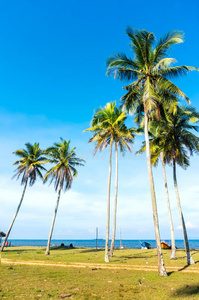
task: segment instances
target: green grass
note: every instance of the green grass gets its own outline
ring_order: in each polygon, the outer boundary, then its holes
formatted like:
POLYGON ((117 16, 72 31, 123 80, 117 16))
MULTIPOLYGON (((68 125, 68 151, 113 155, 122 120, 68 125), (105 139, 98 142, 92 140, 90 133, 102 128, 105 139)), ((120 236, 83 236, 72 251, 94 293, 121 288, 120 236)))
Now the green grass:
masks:
POLYGON ((43 261, 47 263, 55 263, 55 266, 34 266, 27 265, 1 264, 1 273, 0 298, 5 299, 100 299, 168 299, 199 299, 199 273, 179 271, 180 269, 190 270, 194 269, 199 272, 199 250, 191 251, 196 262, 194 266, 186 267, 185 251, 177 250, 178 259, 171 261, 169 257, 170 251, 167 250, 163 251, 166 268, 175 266, 179 268, 174 272, 169 272, 169 276, 165 278, 159 277, 156 271, 138 271, 125 269, 125 265, 157 266, 157 257, 155 249, 147 250, 133 249, 117 250, 109 265, 117 264, 118 269, 105 269, 92 267, 78 268, 70 267, 66 268, 56 266, 59 262, 65 264, 71 264, 76 262, 85 263, 101 263, 107 266, 104 262, 104 251, 91 249, 68 249, 60 248, 52 250, 50 255, 46 257, 44 248, 28 247, 12 247, 7 249, 2 254, 2 259, 8 259, 13 261, 43 261))

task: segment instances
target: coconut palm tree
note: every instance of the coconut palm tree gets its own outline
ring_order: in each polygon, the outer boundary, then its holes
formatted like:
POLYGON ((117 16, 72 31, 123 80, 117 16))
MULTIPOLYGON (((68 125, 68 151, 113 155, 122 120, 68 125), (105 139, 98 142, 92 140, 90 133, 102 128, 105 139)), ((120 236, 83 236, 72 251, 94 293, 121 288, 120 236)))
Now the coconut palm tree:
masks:
MULTIPOLYGON (((169 219, 171 238, 171 254, 170 259, 176 259, 176 252, 175 239, 173 223, 170 205, 169 195, 168 188, 166 173, 165 164, 163 153, 159 151, 160 149, 156 139, 158 135, 157 130, 160 120, 157 119, 154 111, 150 114, 149 128, 150 142, 151 162, 155 167, 158 165, 159 159, 162 160, 162 164, 164 181, 165 189, 169 219)), ((166 122, 166 115, 170 113, 175 114, 179 103, 178 98, 174 95, 167 91, 159 91, 159 95, 163 100, 164 107, 160 103, 161 118, 162 122, 166 122)), ((135 122, 139 124, 141 132, 143 132, 143 121, 144 117, 142 111, 143 110, 136 109, 135 119, 134 117, 135 122)), ((137 153, 141 153, 146 150, 145 143, 143 143, 144 145, 137 153)))
POLYGON ((51 227, 48 240, 46 251, 46 255, 50 255, 50 246, 54 225, 57 213, 61 192, 63 190, 65 191, 70 189, 74 178, 76 177, 78 173, 75 166, 83 166, 85 161, 82 159, 76 157, 75 148, 70 149, 70 141, 67 141, 61 138, 61 140, 59 143, 55 143, 52 147, 47 148, 45 151, 47 158, 47 162, 52 163, 54 166, 49 169, 45 174, 43 182, 45 183, 50 179, 50 184, 54 181, 55 191, 59 190, 58 191, 58 195, 51 227))
MULTIPOLYGON (((170 228, 171 238, 171 254, 170 258, 172 259, 176 259, 176 252, 175 239, 173 223, 171 211, 169 196, 167 180, 166 173, 165 165, 166 165, 164 158, 164 151, 161 147, 162 152, 160 152, 160 148, 158 143, 157 145, 157 139, 156 141, 157 135, 157 122, 150 122, 149 125, 150 143, 151 161, 152 165, 157 166, 160 159, 161 161, 162 159, 162 164, 164 180, 165 190, 167 203, 167 207, 168 211, 170 228)), ((144 146, 138 151, 136 152, 139 154, 146 150, 145 144, 144 142, 144 146)))
POLYGON ((26 149, 22 149, 16 150, 13 154, 17 155, 20 159, 13 164, 18 166, 17 167, 15 171, 16 173, 13 177, 19 179, 20 176, 22 176, 21 183, 21 185, 24 185, 23 193, 15 214, 13 219, 8 230, 5 238, 1 248, 1 251, 3 251, 6 242, 9 236, 11 230, 13 226, 15 220, 22 204, 26 189, 29 180, 29 185, 32 186, 35 182, 38 175, 42 180, 43 176, 41 172, 41 171, 46 170, 42 165, 46 163, 46 159, 44 155, 44 151, 39 147, 39 143, 34 143, 33 145, 29 143, 25 143, 26 149))
POLYGON ((183 35, 181 32, 177 31, 170 32, 158 41, 154 48, 155 38, 153 33, 142 30, 135 30, 129 27, 126 32, 129 37, 131 42, 130 45, 134 53, 135 57, 134 59, 129 58, 123 53, 117 53, 113 56, 109 57, 107 61, 107 75, 113 74, 114 78, 121 80, 134 81, 124 87, 128 91, 122 98, 122 105, 127 109, 132 111, 139 106, 142 105, 144 113, 144 126, 147 162, 150 186, 152 203, 153 216, 155 231, 158 259, 158 273, 162 276, 167 276, 166 270, 164 264, 161 249, 158 218, 155 191, 151 165, 149 139, 148 128, 148 122, 151 111, 155 110, 157 117, 160 117, 160 112, 159 105, 162 101, 162 99, 159 95, 159 91, 168 91, 174 95, 177 95, 182 97, 189 101, 188 97, 174 84, 168 79, 171 78, 186 74, 190 71, 196 69, 195 67, 181 66, 176 66, 172 67, 171 64, 175 62, 175 59, 166 57, 172 45, 182 43, 183 41, 183 35))
POLYGON ((117 198, 118 186, 118 147, 123 154, 126 147, 130 152, 132 147, 130 147, 133 142, 134 134, 134 128, 129 129, 125 126, 124 122, 126 119, 126 114, 127 113, 116 107, 116 102, 109 103, 103 108, 98 109, 95 113, 91 122, 91 128, 84 130, 93 132, 93 137, 89 141, 89 143, 94 142, 96 143, 94 154, 96 153, 98 149, 101 151, 108 146, 110 146, 109 155, 109 164, 108 187, 107 210, 107 223, 106 232, 105 255, 105 262, 109 262, 109 256, 108 252, 109 240, 110 218, 110 194, 112 163, 112 147, 115 142, 116 164, 116 174, 115 197, 114 209, 113 226, 113 233, 111 247, 110 255, 113 255, 114 244, 115 240, 116 224, 117 198))
POLYGON ((153 161, 156 162, 158 156, 162 151, 163 157, 163 166, 167 163, 173 165, 173 177, 176 196, 183 231, 185 248, 187 259, 187 265, 194 264, 194 261, 190 253, 189 244, 188 240, 186 227, 180 201, 179 191, 178 189, 176 171, 176 163, 184 169, 186 169, 189 165, 189 157, 188 153, 191 155, 199 152, 199 138, 190 131, 199 131, 199 126, 195 125, 199 119, 199 114, 195 109, 191 107, 177 107, 177 112, 174 114, 166 114, 166 121, 163 120, 155 125, 156 129, 156 135, 151 140, 151 144, 156 145, 156 152, 153 156, 153 161))
POLYGON ((115 150, 115 159, 116 167, 115 171, 116 175, 115 180, 115 196, 114 205, 113 224, 113 228, 111 245, 109 254, 111 255, 109 256, 113 256, 114 249, 115 243, 116 227, 117 207, 118 184, 118 146, 120 151, 124 156, 126 148, 130 153, 132 151, 131 146, 135 137, 135 134, 136 130, 132 128, 129 129, 123 124, 120 128, 115 134, 114 138, 115 150))

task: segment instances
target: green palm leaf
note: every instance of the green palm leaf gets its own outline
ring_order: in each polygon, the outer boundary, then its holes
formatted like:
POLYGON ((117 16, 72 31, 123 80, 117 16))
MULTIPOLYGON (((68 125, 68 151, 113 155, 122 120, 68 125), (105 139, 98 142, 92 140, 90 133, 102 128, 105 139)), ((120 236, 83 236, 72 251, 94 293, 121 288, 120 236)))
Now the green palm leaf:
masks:
POLYGON ((61 138, 61 142, 57 143, 54 143, 54 145, 50 147, 45 150, 45 153, 47 157, 47 161, 52 164, 54 164, 54 166, 49 169, 46 173, 44 177, 44 183, 46 183, 49 179, 50 181, 50 185, 53 181, 54 183, 55 188, 56 192, 59 186, 60 187, 65 191, 71 188, 72 183, 73 179, 78 175, 77 170, 74 168, 77 166, 83 166, 85 162, 84 160, 77 157, 76 158, 75 148, 70 149, 70 141, 66 141, 61 138))
POLYGON ((34 143, 33 145, 30 143, 25 143, 26 149, 22 149, 16 150, 16 151, 12 153, 20 157, 20 160, 15 161, 13 165, 18 165, 18 166, 15 171, 15 175, 12 177, 15 178, 15 176, 18 180, 22 174, 22 177, 21 184, 25 184, 28 180, 29 178, 29 185, 31 186, 35 183, 37 175, 41 178, 43 178, 43 176, 41 172, 42 170, 46 170, 43 166, 47 161, 45 156, 44 155, 43 156, 44 152, 40 147, 39 149, 39 143, 34 143))

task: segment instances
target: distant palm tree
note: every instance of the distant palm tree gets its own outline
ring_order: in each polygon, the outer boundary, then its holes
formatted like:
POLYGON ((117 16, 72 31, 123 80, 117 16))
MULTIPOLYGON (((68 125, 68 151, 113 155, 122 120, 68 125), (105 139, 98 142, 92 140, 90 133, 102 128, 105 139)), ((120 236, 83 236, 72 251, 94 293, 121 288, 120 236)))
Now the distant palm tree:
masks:
POLYGON ((107 226, 106 233, 105 256, 105 262, 109 262, 108 248, 109 244, 109 238, 110 216, 110 190, 111 182, 112 160, 112 149, 113 143, 115 143, 116 163, 116 174, 115 197, 114 209, 113 226, 113 233, 111 246, 110 255, 113 255, 114 243, 115 243, 116 221, 117 203, 118 181, 118 145, 120 150, 124 154, 126 148, 131 152, 131 147, 129 146, 133 143, 134 135, 134 129, 127 129, 124 123, 126 119, 126 112, 122 111, 121 109, 116 107, 116 102, 109 103, 103 108, 96 110, 91 123, 91 128, 84 131, 89 131, 93 132, 93 137, 88 142, 95 142, 96 146, 94 152, 95 154, 99 148, 100 152, 101 151, 108 146, 110 146, 109 159, 109 165, 108 188, 107 213, 107 226))
POLYGON ((144 115, 144 126, 146 146, 147 164, 150 184, 153 216, 156 240, 158 259, 158 271, 160 276, 167 276, 163 260, 160 241, 159 225, 158 218, 155 191, 151 165, 148 129, 148 122, 151 111, 155 110, 157 117, 160 116, 159 104, 163 101, 159 95, 159 91, 168 91, 173 94, 183 97, 188 101, 190 101, 183 92, 174 84, 168 79, 171 78, 187 74, 189 71, 197 69, 195 68, 186 66, 172 67, 170 66, 176 59, 166 57, 172 45, 182 43, 183 41, 183 33, 176 31, 170 32, 158 41, 155 48, 153 47, 155 42, 155 37, 153 33, 142 30, 135 30, 129 27, 126 32, 130 39, 131 43, 130 45, 135 55, 134 59, 129 58, 123 53, 117 53, 107 60, 107 66, 108 68, 107 75, 113 74, 114 78, 121 80, 134 81, 125 87, 124 87, 127 91, 126 95, 122 97, 122 103, 125 108, 132 111, 142 104, 144 115))
POLYGON ((33 145, 29 143, 25 143, 26 149, 19 149, 12 153, 16 154, 16 155, 21 158, 15 162, 14 165, 18 165, 18 166, 15 171, 16 173, 13 177, 17 177, 17 179, 22 175, 21 185, 24 185, 24 188, 21 199, 18 206, 15 214, 7 233, 1 248, 1 251, 3 251, 6 242, 8 238, 13 225, 18 213, 22 203, 28 182, 28 178, 29 180, 29 185, 32 186, 35 182, 38 175, 42 180, 43 177, 41 172, 42 170, 46 170, 43 166, 44 163, 45 165, 46 159, 44 155, 43 157, 44 152, 43 150, 39 148, 39 143, 34 143, 33 145))
POLYGON ((44 184, 50 179, 50 184, 54 181, 55 191, 59 190, 58 191, 58 195, 55 210, 51 227, 48 240, 46 251, 46 255, 50 255, 50 246, 54 225, 57 213, 61 192, 63 190, 65 191, 71 188, 72 183, 73 179, 77 176, 78 173, 75 166, 83 166, 84 160, 76 157, 75 148, 69 149, 70 141, 66 141, 61 138, 61 142, 57 143, 54 143, 54 146, 50 147, 45 150, 46 155, 49 160, 46 161, 55 165, 47 171, 44 177, 44 184))
POLYGON ((164 120, 158 123, 154 124, 154 127, 156 132, 151 140, 152 150, 156 147, 156 151, 152 152, 152 159, 154 163, 156 163, 159 155, 161 152, 163 155, 163 168, 166 163, 173 164, 173 174, 174 184, 177 202, 178 207, 183 231, 185 247, 187 258, 187 265, 194 264, 194 261, 190 253, 189 245, 184 217, 182 212, 178 188, 177 184, 176 169, 176 163, 185 169, 189 166, 189 160, 188 151, 190 155, 199 152, 199 138, 191 132, 193 130, 198 131, 199 127, 193 124, 199 121, 199 115, 194 108, 190 107, 182 107, 177 107, 177 112, 174 114, 166 114, 166 121, 164 120))

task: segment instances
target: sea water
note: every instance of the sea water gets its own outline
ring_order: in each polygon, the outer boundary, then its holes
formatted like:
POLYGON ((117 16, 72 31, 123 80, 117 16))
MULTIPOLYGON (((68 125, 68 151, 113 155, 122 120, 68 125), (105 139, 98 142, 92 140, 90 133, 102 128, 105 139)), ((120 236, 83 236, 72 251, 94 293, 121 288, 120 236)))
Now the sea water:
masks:
MULTIPOLYGON (((68 246, 71 244, 75 247, 95 248, 96 246, 96 241, 97 243, 97 247, 100 248, 104 248, 105 246, 105 240, 101 239, 95 240, 96 239, 88 240, 60 240, 56 240, 52 239, 51 242, 51 246, 54 245, 60 246, 62 244, 66 245, 64 246, 68 246)), ((121 245, 127 248, 133 249, 137 249, 141 248, 141 242, 146 241, 150 243, 152 248, 156 248, 156 244, 155 240, 125 240, 119 241, 121 240, 115 240, 115 248, 117 248, 121 246, 121 245)), ((19 239, 20 240, 14 239, 10 239, 9 242, 11 242, 11 246, 32 246, 45 247, 47 244, 47 240, 35 240, 23 239, 25 240, 19 239)), ((191 249, 199 249, 199 240, 189 240, 189 245, 191 249)), ((184 248, 184 241, 182 240, 176 240, 176 247, 179 248, 184 248)), ((170 245, 171 244, 171 240, 165 240, 166 243, 167 241, 170 245)))

